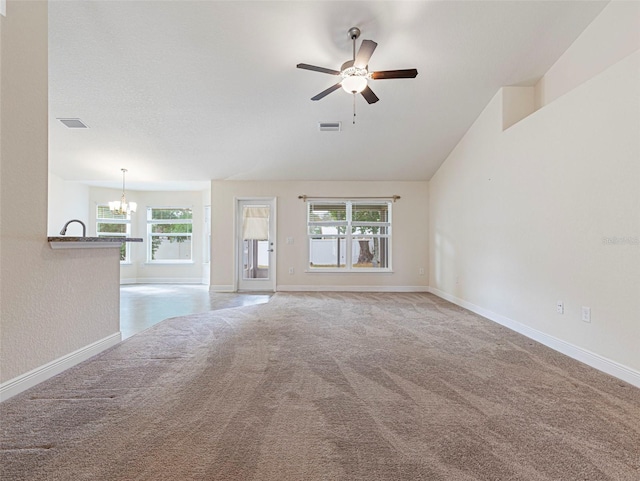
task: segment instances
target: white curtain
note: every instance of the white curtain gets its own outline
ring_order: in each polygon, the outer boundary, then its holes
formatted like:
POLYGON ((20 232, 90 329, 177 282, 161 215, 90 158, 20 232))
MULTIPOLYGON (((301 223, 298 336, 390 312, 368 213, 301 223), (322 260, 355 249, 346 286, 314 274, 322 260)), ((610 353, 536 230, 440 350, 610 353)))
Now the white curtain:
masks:
POLYGON ((245 206, 243 209, 243 240, 268 240, 269 236, 269 207, 261 206, 245 206))

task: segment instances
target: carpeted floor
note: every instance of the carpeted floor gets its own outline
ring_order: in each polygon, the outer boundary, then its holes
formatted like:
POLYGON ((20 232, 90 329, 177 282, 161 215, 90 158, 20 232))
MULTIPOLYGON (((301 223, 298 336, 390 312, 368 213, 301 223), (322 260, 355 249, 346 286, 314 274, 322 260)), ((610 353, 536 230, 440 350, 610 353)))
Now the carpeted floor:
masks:
POLYGON ((1 480, 279 480, 456 480, 640 480, 640 390, 583 365, 485 319, 428 294, 277 293, 269 303, 169 319, 58 376, 1 404, 1 480))

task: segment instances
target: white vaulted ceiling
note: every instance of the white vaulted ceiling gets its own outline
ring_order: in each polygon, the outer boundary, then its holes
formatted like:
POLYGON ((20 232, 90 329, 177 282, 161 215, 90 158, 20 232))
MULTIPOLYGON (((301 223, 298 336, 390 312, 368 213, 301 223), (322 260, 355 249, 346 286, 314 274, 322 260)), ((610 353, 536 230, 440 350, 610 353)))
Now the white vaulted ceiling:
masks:
POLYGON ((112 187, 121 186, 120 167, 127 167, 127 188, 179 188, 216 179, 257 180, 428 180, 502 85, 533 85, 571 44, 607 3, 596 1, 414 1, 408 2, 272 1, 53 1, 49 3, 50 137, 50 170, 64 179, 112 187), (363 30, 360 39, 372 39, 379 44, 370 61, 370 70, 418 68, 417 79, 377 80, 369 83, 381 101, 370 106, 358 95, 356 125, 352 125, 353 97, 340 89, 316 103, 309 98, 337 82, 336 77, 295 68, 299 62, 335 69, 352 56, 347 30, 354 25, 363 30), (81 118, 90 129, 68 129, 55 118, 81 118), (318 121, 342 121, 342 132, 318 132, 318 121))

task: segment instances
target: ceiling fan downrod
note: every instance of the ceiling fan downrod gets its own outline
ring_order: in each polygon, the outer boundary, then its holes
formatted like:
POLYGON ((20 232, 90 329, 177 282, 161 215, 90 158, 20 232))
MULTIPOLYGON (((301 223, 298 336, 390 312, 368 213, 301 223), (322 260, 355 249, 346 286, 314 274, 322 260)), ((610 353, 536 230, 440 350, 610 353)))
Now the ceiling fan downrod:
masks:
POLYGON ((361 33, 360 29, 356 27, 353 27, 349 29, 348 34, 353 43, 353 60, 355 63, 356 55, 356 39, 359 38, 359 37, 361 33))

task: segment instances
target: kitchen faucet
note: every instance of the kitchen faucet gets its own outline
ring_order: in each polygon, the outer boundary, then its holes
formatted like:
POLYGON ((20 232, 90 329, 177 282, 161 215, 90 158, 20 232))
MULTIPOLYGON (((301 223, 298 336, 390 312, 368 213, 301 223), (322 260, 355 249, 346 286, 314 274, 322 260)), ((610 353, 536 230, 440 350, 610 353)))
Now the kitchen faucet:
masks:
POLYGON ((65 235, 68 227, 70 223, 76 222, 81 224, 83 232, 82 236, 86 238, 86 225, 80 220, 76 219, 72 219, 66 223, 60 232, 61 235, 65 235))

